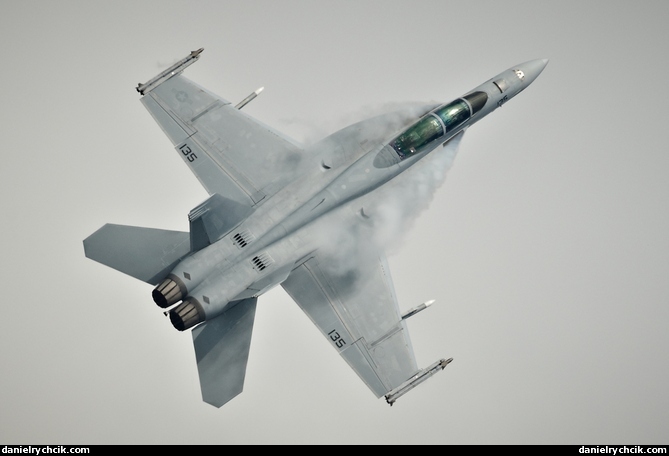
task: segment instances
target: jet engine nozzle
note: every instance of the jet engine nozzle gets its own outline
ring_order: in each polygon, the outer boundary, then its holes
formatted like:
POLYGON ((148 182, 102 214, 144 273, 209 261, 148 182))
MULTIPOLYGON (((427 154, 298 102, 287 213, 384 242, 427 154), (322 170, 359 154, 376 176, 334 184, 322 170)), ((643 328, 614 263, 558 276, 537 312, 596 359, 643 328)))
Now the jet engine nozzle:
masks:
POLYGON ((199 323, 205 321, 205 313, 200 303, 194 298, 188 297, 177 307, 170 311, 170 319, 175 328, 180 331, 183 331, 192 327, 199 323))
POLYGON ((185 284, 176 276, 171 274, 166 278, 153 290, 152 295, 154 301, 159 307, 166 308, 180 301, 186 295, 187 291, 185 284))

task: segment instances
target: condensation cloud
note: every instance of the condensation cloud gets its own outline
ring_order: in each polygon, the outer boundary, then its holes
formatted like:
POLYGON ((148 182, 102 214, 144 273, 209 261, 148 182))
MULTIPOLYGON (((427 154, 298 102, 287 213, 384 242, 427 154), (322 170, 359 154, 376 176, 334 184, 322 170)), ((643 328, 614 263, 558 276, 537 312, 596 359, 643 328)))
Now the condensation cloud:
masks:
MULTIPOLYGON (((350 275, 352 271, 363 271, 368 268, 367 262, 376 263, 378 257, 387 252, 392 253, 398 249, 417 217, 428 208, 436 190, 442 185, 457 153, 462 133, 443 146, 433 151, 413 166, 375 191, 351 202, 324 218, 319 229, 321 252, 332 260, 327 264, 330 271, 340 276, 350 275)), ((355 277, 360 281, 364 277, 355 277)))

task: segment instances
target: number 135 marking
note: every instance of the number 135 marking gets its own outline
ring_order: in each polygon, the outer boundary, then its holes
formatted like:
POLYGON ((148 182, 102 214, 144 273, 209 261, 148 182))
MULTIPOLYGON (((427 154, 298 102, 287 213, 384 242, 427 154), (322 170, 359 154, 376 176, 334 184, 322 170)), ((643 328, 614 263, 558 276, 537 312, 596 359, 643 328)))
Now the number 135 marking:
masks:
POLYGON ((182 153, 188 160, 190 162, 194 162, 197 158, 197 156, 193 153, 191 148, 186 144, 183 145, 179 147, 179 149, 182 153))
POLYGON ((335 330, 331 330, 328 334, 330 338, 335 344, 338 348, 342 348, 346 343, 341 337, 339 333, 335 330))

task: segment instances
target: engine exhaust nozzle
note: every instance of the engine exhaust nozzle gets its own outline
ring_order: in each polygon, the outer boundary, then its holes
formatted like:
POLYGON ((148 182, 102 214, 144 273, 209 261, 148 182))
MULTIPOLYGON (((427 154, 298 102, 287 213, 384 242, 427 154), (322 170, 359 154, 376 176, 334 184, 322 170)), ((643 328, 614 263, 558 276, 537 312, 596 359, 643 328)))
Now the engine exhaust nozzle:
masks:
POLYGON ((169 315, 172 323, 175 328, 180 331, 183 331, 192 327, 205 320, 205 315, 201 304, 194 298, 188 297, 177 307, 170 311, 169 315))
POLYGON ((152 292, 152 296, 155 303, 162 308, 166 308, 174 304, 183 299, 183 298, 187 293, 186 285, 176 276, 171 274, 161 282, 152 292))

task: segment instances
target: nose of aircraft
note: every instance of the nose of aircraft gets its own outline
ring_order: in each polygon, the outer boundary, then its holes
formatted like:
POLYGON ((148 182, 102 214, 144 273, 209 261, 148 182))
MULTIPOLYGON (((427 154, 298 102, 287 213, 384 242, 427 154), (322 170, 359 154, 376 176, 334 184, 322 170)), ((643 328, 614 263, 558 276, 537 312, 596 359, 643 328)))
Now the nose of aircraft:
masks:
POLYGON ((548 59, 537 59, 530 61, 526 62, 520 65, 520 68, 523 72, 525 76, 526 84, 531 84, 545 68, 549 61, 548 59))

